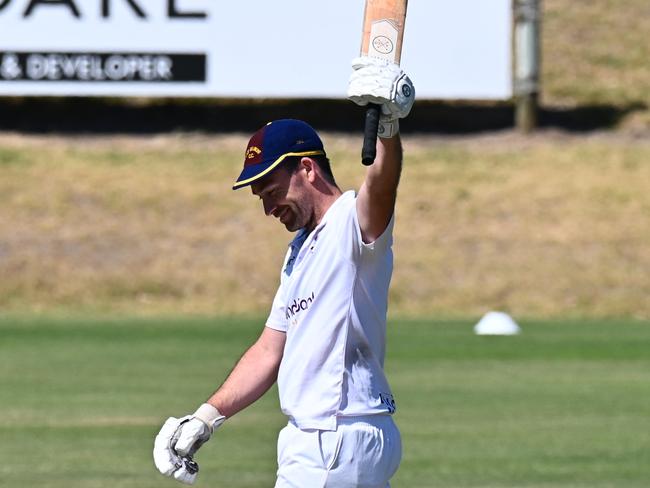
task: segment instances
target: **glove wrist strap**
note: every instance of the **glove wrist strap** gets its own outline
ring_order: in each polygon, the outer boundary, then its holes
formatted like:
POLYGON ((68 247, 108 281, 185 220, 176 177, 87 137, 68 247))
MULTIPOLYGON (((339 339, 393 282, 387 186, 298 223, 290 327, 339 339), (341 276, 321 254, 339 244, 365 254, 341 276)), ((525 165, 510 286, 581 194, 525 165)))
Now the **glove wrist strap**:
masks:
POLYGON ((387 120, 381 120, 380 118, 378 129, 378 136, 382 138, 391 138, 399 133, 399 119, 387 120))
POLYGON ((215 430, 225 422, 226 417, 221 414, 217 408, 212 405, 208 403, 204 403, 197 409, 193 416, 206 424, 210 429, 212 433, 215 430))

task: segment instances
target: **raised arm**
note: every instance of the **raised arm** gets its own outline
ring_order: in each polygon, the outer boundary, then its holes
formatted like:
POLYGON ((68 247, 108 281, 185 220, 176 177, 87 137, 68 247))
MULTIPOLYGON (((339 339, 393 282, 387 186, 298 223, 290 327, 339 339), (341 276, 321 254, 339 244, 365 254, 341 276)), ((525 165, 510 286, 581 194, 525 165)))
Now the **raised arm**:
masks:
POLYGON ((385 230, 393 214, 402 164, 402 148, 399 133, 391 138, 378 138, 377 145, 377 155, 374 163, 367 168, 366 177, 359 191, 357 202, 357 211, 362 237, 365 243, 374 242, 385 230))
POLYGON ((363 240, 367 243, 373 242, 384 232, 393 214, 402 163, 402 148, 399 133, 399 120, 409 114, 415 99, 415 90, 411 81, 398 65, 387 61, 366 56, 353 60, 353 69, 348 88, 348 98, 359 105, 364 106, 370 103, 381 105, 381 111, 377 143, 377 155, 373 164, 368 167, 366 177, 357 197, 357 211, 363 240))

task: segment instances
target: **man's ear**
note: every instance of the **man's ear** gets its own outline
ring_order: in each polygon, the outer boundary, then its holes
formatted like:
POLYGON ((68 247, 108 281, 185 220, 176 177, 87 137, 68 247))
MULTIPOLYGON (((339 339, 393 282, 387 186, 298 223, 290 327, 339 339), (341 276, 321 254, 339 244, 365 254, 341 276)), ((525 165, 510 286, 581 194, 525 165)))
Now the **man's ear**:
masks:
POLYGON ((311 158, 307 157, 303 157, 300 162, 300 169, 305 171, 308 181, 312 183, 316 180, 317 175, 316 174, 316 169, 317 163, 311 158))

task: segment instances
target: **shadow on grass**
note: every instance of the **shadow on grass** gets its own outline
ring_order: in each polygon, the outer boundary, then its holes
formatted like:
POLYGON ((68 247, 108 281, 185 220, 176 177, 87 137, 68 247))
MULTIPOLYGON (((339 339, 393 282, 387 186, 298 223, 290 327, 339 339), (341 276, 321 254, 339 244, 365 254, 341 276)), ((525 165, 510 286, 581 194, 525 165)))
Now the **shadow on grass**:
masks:
MULTIPOLYGON (((107 99, 70 97, 66 98, 0 98, 0 130, 28 133, 79 133, 102 134, 124 133, 145 134, 179 131, 195 131, 208 133, 237 132, 251 133, 270 120, 289 117, 307 120, 320 130, 345 131, 361 131, 364 111, 347 100, 242 100, 220 99, 107 99)), ((513 128, 514 122, 514 109, 511 103, 419 101, 410 115, 402 124, 402 132, 407 133, 467 134, 513 128)), ((649 109, 643 102, 624 106, 594 105, 571 108, 541 108, 539 115, 540 127, 556 128, 572 132, 585 132, 613 128, 626 116, 635 111, 649 109)))

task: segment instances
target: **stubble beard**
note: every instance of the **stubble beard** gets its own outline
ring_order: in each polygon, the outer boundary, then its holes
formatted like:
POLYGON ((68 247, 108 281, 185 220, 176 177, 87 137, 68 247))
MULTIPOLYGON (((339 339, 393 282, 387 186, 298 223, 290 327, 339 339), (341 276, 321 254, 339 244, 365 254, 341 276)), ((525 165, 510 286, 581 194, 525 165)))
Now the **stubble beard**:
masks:
POLYGON ((281 222, 289 232, 295 232, 303 228, 308 228, 308 230, 312 230, 309 227, 310 221, 307 217, 308 214, 306 213, 304 208, 295 209, 289 205, 285 211, 283 211, 287 213, 287 219, 285 222, 281 222))
POLYGON ((280 215, 280 221, 285 227, 289 232, 294 232, 300 229, 301 227, 298 222, 298 218, 296 214, 291 207, 286 207, 280 215))

